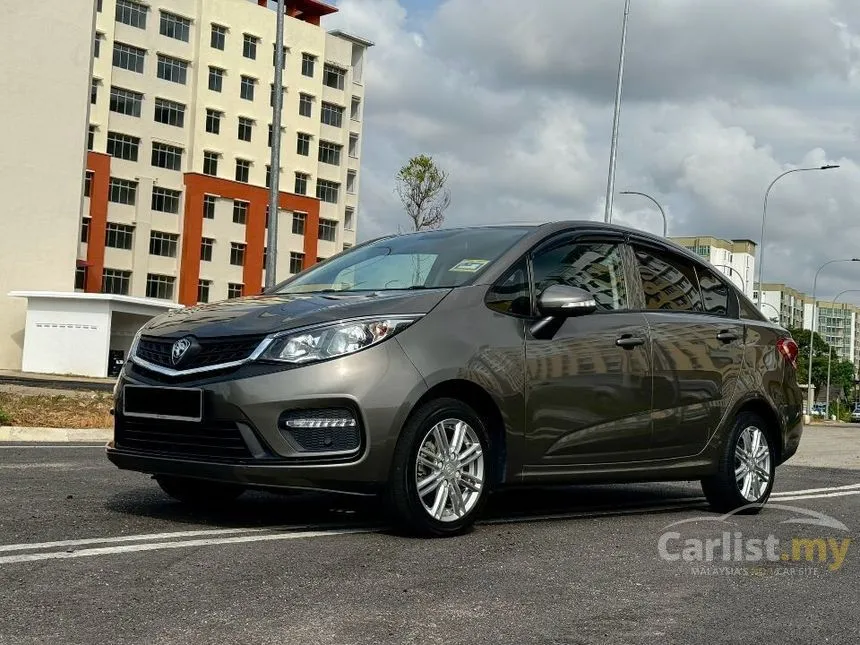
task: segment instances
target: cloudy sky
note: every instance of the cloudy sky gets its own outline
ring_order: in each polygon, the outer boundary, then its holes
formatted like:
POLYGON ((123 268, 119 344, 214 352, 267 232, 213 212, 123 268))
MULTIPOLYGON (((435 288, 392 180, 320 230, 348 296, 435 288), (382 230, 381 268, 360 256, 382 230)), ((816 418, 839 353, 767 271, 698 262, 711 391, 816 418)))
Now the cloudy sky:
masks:
MULTIPOLYGON (((816 267, 828 259, 860 256, 860 7, 857 0, 632 0, 618 160, 617 190, 640 190, 654 195, 668 211, 670 235, 703 235, 759 240, 763 193, 772 179, 786 168, 838 163, 838 171, 794 173, 777 183, 769 201, 764 280, 786 282, 809 293, 816 267)), ((395 172, 412 154, 429 153, 449 172, 452 201, 446 226, 508 222, 603 218, 603 211, 623 0, 338 0, 340 12, 327 21, 327 28, 341 28, 376 42, 368 62, 359 226, 361 239, 396 230, 407 222, 393 189, 395 172)), ((660 215, 641 197, 617 196, 612 221, 660 233, 660 215)), ((842 264, 828 268, 818 284, 822 297, 860 285, 860 265, 842 264)))

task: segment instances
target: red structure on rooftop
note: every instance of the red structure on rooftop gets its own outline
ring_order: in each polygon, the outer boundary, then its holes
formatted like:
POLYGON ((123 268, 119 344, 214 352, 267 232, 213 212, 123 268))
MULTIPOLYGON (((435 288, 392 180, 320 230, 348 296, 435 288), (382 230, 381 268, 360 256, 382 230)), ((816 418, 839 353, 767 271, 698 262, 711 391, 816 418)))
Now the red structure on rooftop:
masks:
MULTIPOLYGON (((294 18, 319 26, 321 17, 327 15, 337 12, 337 8, 319 0, 286 0, 285 5, 285 12, 286 16, 294 18)), ((257 0, 259 6, 267 7, 270 0, 257 0)))

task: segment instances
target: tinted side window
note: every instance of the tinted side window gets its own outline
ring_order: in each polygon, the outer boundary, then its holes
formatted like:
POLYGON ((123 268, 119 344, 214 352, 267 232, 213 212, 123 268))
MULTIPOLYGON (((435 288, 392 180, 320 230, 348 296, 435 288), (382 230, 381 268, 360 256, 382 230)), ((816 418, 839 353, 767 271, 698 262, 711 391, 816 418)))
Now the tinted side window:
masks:
POLYGON ((706 313, 722 316, 729 316, 729 287, 715 276, 710 270, 702 267, 697 267, 696 270, 698 274, 703 304, 703 308, 706 313))
POLYGON ((538 295, 549 286, 556 284, 563 284, 580 288, 591 293, 600 307, 607 310, 627 309, 627 286, 625 281, 623 258, 620 247, 615 244, 577 243, 568 243, 536 254, 533 259, 535 288, 538 295))
POLYGON ((634 247, 635 254, 638 261, 647 310, 702 311, 702 303, 694 267, 680 259, 634 247))
POLYGON ((497 282, 487 295, 486 302, 490 308, 501 313, 519 316, 527 316, 531 314, 531 308, 527 265, 525 260, 521 260, 506 274, 497 282))

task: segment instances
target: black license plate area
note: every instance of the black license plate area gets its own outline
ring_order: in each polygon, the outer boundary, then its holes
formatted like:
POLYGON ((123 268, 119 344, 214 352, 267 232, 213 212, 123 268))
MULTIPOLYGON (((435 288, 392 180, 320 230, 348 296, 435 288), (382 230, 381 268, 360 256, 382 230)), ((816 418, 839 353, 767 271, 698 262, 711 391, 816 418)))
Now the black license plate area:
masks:
POLYGON ((202 421, 203 405, 203 391, 198 388, 178 388, 125 385, 123 393, 123 412, 124 416, 145 418, 196 422, 202 421))

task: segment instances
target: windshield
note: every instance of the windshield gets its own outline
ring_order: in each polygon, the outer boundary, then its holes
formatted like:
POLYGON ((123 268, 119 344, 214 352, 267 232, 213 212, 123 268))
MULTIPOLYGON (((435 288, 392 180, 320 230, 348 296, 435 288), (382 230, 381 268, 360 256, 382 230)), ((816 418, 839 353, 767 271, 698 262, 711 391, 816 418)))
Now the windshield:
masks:
POLYGON ((530 228, 494 228, 430 231, 381 239, 350 251, 273 288, 275 293, 299 293, 325 291, 397 290, 431 288, 451 288, 459 286, 474 278, 531 230, 530 228))

